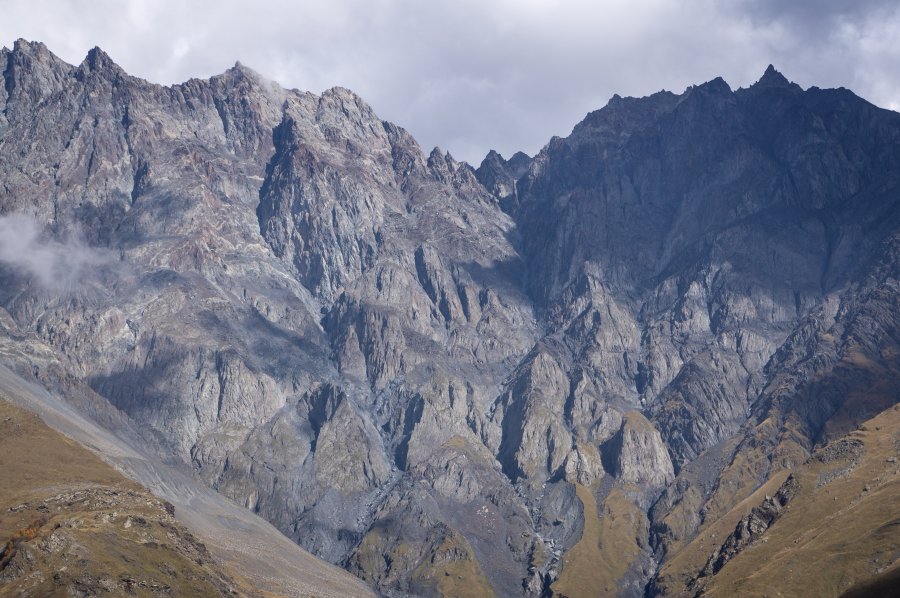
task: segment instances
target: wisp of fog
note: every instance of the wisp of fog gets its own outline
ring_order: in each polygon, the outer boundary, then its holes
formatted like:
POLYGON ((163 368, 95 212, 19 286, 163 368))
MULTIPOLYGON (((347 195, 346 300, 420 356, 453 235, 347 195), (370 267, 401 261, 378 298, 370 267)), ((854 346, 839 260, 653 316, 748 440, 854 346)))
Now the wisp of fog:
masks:
POLYGON ((23 214, 10 214, 0 217, 0 263, 12 268, 23 274, 32 276, 43 288, 50 290, 71 289, 100 269, 115 262, 115 254, 109 250, 90 246, 77 235, 72 235, 62 240, 54 239, 45 234, 38 222, 31 217, 23 214))

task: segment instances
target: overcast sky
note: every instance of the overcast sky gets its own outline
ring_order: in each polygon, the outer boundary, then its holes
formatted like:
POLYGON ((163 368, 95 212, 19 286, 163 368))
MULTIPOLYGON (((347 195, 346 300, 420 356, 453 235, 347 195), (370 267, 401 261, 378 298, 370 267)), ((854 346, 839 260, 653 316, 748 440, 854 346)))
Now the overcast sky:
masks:
POLYGON ((316 92, 338 85, 351 88, 371 104, 381 117, 408 128, 427 151, 436 144, 477 165, 491 147, 508 156, 518 149, 533 155, 554 135, 566 135, 587 112, 603 106, 613 94, 641 96, 663 89, 679 92, 689 85, 722 76, 735 88, 755 82, 770 62, 801 86, 846 86, 880 106, 900 111, 900 4, 894 0, 386 0, 257 0, 252 2, 168 0, 3 0, 0 44, 10 46, 18 37, 45 42, 54 53, 77 65, 92 46, 100 46, 129 73, 165 84, 221 73, 237 60, 289 87, 316 92))

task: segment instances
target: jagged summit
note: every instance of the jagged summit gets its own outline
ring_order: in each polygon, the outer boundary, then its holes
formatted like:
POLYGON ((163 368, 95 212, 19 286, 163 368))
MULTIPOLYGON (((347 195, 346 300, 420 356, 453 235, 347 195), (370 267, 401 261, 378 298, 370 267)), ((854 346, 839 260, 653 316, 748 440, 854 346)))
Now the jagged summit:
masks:
POLYGON ((234 65, 228 69, 222 74, 229 74, 241 76, 245 76, 252 79, 260 78, 261 76, 256 70, 244 64, 240 60, 235 61, 234 65))
POLYGON ((792 93, 801 93, 804 91, 802 87, 791 81, 774 67, 770 64, 760 79, 748 88, 754 92, 758 92, 766 90, 783 90, 792 93))
POLYGON ((49 51, 44 43, 37 41, 31 41, 23 38, 19 38, 14 41, 13 47, 13 51, 25 53, 48 52, 49 51))
POLYGON ((506 161, 500 153, 494 149, 490 149, 481 163, 483 164, 486 162, 494 162, 505 163, 506 161))
POLYGON ((786 87, 791 85, 791 82, 771 64, 769 64, 764 73, 757 83, 757 85, 764 86, 771 86, 786 87))
POLYGON ((218 80, 226 82, 226 85, 234 85, 245 84, 252 88, 259 90, 270 98, 273 103, 280 104, 285 100, 289 92, 285 89, 277 82, 268 78, 252 68, 237 60, 234 65, 220 74, 212 76, 209 80, 211 81, 218 80))
POLYGON ((718 76, 702 84, 693 87, 688 89, 697 90, 703 92, 721 95, 728 95, 732 93, 732 90, 730 86, 721 76, 718 76))
POLYGON ((125 71, 116 63, 112 59, 108 54, 99 47, 94 46, 87 54, 80 67, 94 73, 107 73, 115 75, 126 75, 125 71))
POLYGON ((135 82, 165 88, 183 87, 198 81, 209 82, 218 79, 243 79, 257 86, 271 96, 273 100, 281 100, 286 91, 277 83, 239 61, 235 62, 234 66, 219 74, 203 79, 194 79, 169 85, 160 85, 129 75, 108 53, 98 46, 91 48, 78 66, 68 63, 51 52, 42 42, 32 41, 20 38, 15 41, 11 50, 4 47, 3 52, 9 56, 16 68, 11 74, 17 78, 16 71, 34 69, 43 69, 45 74, 42 78, 50 77, 60 81, 67 76, 83 77, 85 73, 92 73, 108 78, 125 77, 135 82))
POLYGON ((20 38, 15 41, 11 50, 7 49, 8 54, 12 56, 13 60, 19 60, 21 65, 25 65, 32 61, 42 64, 54 63, 65 64, 62 60, 57 57, 41 42, 34 42, 20 38))
POLYGON ((449 152, 444 150, 440 146, 435 146, 432 150, 429 155, 429 160, 438 160, 443 161, 448 160, 452 160, 452 157, 449 152))
POLYGON ((530 156, 524 152, 520 151, 516 151, 507 161, 499 152, 491 148, 486 155, 482 162, 486 161, 491 162, 498 162, 504 164, 518 164, 522 162, 531 160, 530 156))

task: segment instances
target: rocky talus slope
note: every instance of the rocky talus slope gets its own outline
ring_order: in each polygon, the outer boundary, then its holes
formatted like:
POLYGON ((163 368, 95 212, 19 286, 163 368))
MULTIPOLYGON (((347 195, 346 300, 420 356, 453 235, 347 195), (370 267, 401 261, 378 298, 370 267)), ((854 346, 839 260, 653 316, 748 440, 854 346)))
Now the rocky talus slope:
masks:
MULTIPOLYGON (((735 527, 734 510, 808 460, 815 450, 897 403, 900 378, 900 261, 900 115, 871 105, 846 90, 802 89, 771 68, 750 88, 733 90, 720 78, 684 91, 638 99, 617 97, 533 156, 489 154, 477 170, 437 149, 426 155, 404 129, 382 120, 354 93, 337 87, 317 95, 282 88, 240 64, 218 76, 163 88, 130 76, 97 48, 78 66, 67 65, 39 43, 21 41, 0 52, 0 210, 14 243, 40 247, 47 260, 25 260, 6 253, 0 268, 0 319, 16 372, 61 393, 102 426, 128 432, 320 557, 347 569, 385 595, 641 595, 685 591, 708 565, 694 558, 671 586, 659 576, 720 521, 735 527)), ((876 573, 859 567, 847 574, 853 583, 876 573)), ((712 580, 734 569, 739 557, 726 559, 712 580)))

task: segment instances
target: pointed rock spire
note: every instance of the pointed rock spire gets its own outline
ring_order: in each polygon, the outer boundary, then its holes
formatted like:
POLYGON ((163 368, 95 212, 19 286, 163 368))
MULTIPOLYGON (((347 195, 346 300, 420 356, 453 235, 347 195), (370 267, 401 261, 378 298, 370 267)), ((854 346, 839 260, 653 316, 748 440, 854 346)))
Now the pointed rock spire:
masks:
POLYGON ((756 85, 767 87, 786 87, 791 85, 790 81, 786 78, 770 64, 767 68, 765 72, 756 85))
POLYGON ((428 166, 434 171, 442 175, 447 176, 450 174, 450 169, 446 159, 445 153, 441 148, 436 146, 431 152, 427 161, 428 166))
POLYGON ((481 163, 481 167, 487 167, 495 165, 505 166, 506 161, 500 153, 491 148, 481 163))
POLYGON ((110 56, 99 47, 95 46, 89 51, 80 67, 83 71, 87 71, 93 73, 106 73, 112 75, 125 74, 124 70, 115 63, 110 56))
POLYGON ((240 61, 236 61, 233 67, 232 67, 224 73, 234 76, 240 76, 248 79, 252 81, 260 80, 263 77, 257 72, 240 61))
POLYGON ((101 70, 109 65, 114 64, 110 57, 99 47, 95 45, 88 53, 84 61, 85 64, 92 70, 101 70))

